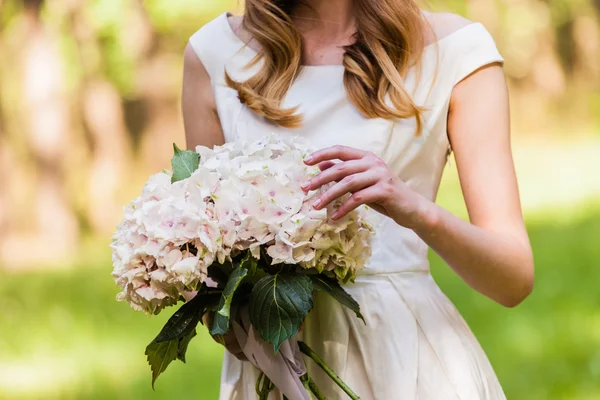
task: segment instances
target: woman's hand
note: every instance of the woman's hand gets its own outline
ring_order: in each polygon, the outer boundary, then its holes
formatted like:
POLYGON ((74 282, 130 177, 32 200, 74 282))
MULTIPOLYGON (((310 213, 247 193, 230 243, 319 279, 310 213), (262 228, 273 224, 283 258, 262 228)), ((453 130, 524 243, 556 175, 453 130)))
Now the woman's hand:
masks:
MULTIPOLYGON (((212 335, 213 340, 222 345, 234 356, 238 359, 242 361, 247 361, 247 359, 241 348, 241 347, 233 331, 232 330, 225 335, 212 335)), ((210 311, 203 315, 203 322, 208 329, 210 330, 212 327, 214 319, 214 312, 210 311)))
POLYGON ((411 189, 403 182, 392 174, 385 163, 373 153, 345 146, 334 146, 313 153, 304 160, 307 165, 318 165, 322 172, 302 185, 304 191, 315 190, 326 184, 336 182, 316 200, 312 207, 316 209, 322 209, 335 200, 349 193, 351 197, 332 215, 333 220, 341 218, 359 206, 364 204, 393 219, 402 226, 412 229, 426 225, 430 217, 428 212, 431 202, 411 189))

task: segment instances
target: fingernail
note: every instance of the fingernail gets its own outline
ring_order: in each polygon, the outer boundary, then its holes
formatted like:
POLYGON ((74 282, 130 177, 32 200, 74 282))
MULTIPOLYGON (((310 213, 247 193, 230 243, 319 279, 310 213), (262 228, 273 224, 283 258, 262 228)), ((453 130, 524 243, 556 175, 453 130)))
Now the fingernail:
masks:
POLYGON ((307 190, 310 186, 310 180, 304 182, 300 185, 303 190, 307 190))
POLYGON ((335 212, 331 215, 331 219, 336 220, 338 217, 338 213, 337 211, 335 212))
POLYGON ((312 162, 313 158, 312 156, 307 156, 304 160, 305 163, 309 163, 312 162))
POLYGON ((315 209, 319 207, 321 203, 321 199, 317 199, 313 204, 313 208, 315 208, 315 209))

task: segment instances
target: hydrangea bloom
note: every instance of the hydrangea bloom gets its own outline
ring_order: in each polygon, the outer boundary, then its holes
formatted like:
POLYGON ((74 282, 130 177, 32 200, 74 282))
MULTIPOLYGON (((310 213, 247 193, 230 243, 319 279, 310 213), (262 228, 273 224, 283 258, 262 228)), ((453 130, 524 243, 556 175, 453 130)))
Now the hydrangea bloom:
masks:
POLYGON ((335 222, 327 217, 348 198, 339 199, 324 210, 313 210, 312 205, 317 195, 330 186, 305 194, 299 185, 319 172, 318 167, 304 165, 303 159, 310 151, 309 147, 297 138, 285 138, 272 135, 261 141, 250 143, 242 141, 232 142, 213 150, 200 146, 196 150, 201 156, 201 166, 220 175, 221 181, 215 192, 215 206, 220 222, 227 221, 236 231, 238 249, 250 248, 255 256, 259 257, 259 246, 265 247, 268 255, 273 258, 273 263, 296 264, 306 269, 314 268, 319 271, 333 271, 344 282, 353 280, 358 270, 363 268, 370 256, 372 227, 367 220, 364 207, 355 211, 335 222))
POLYGON ((370 255, 371 226, 367 221, 364 207, 352 212, 336 222, 327 217, 346 199, 339 199, 324 210, 313 210, 312 205, 317 195, 329 187, 307 193, 302 191, 300 184, 319 173, 318 167, 305 166, 303 159, 311 150, 298 138, 284 138, 272 135, 258 142, 235 141, 211 149, 199 146, 195 149, 200 156, 199 168, 187 179, 171 184, 171 173, 164 172, 153 176, 146 184, 141 195, 125 209, 125 217, 115 235, 113 245, 114 278, 123 289, 118 298, 129 302, 135 309, 154 314, 196 289, 205 279, 208 267, 214 262, 222 263, 238 252, 248 250, 257 258, 261 257, 261 247, 271 257, 273 263, 293 264, 305 269, 334 272, 340 281, 346 282, 354 278, 358 270, 364 267, 370 255))
POLYGON ((214 217, 214 205, 203 199, 211 194, 207 186, 217 181, 211 174, 206 174, 203 181, 191 179, 171 184, 171 174, 163 172, 152 176, 143 189, 142 195, 125 208, 125 215, 113 238, 112 248, 114 270, 113 277, 122 290, 117 299, 129 302, 134 309, 150 313, 157 313, 165 307, 177 303, 181 296, 196 289, 206 276, 208 266, 218 258, 225 259, 218 223, 214 217))

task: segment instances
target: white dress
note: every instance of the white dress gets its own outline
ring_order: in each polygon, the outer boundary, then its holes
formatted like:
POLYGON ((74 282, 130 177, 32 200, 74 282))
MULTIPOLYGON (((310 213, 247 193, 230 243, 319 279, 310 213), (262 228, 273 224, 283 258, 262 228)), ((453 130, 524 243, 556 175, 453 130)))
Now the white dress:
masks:
MULTIPOLYGON (((505 399, 502 389, 484 352, 456 308, 440 290, 430 274, 427 256, 428 246, 412 231, 404 228, 383 216, 383 223, 378 227, 371 260, 368 266, 347 289, 360 303, 366 324, 362 323, 354 314, 326 296, 317 296, 314 309, 307 319, 301 338, 318 353, 363 400, 410 400, 414 399, 437 400, 505 399)), ((462 27, 426 48, 423 55, 420 84, 416 85, 414 70, 405 80, 417 104, 425 106, 423 134, 415 136, 415 120, 365 119, 349 101, 343 85, 344 68, 340 66, 317 66, 303 67, 301 74, 288 93, 283 107, 299 106, 304 118, 303 127, 293 130, 277 128, 255 115, 239 102, 236 92, 224 84, 224 69, 235 79, 241 80, 251 76, 256 70, 243 68, 257 54, 237 37, 224 13, 191 36, 190 43, 211 77, 218 112, 226 141, 241 137, 256 138, 270 132, 305 136, 317 149, 339 144, 372 151, 384 160, 392 171, 413 189, 431 200, 435 199, 448 154, 447 117, 452 89, 457 83, 482 66, 503 61, 491 36, 482 25, 476 23, 462 27)), ((251 364, 243 363, 226 353, 223 366, 220 400, 256 400, 255 387, 257 372, 251 364)), ((348 398, 308 359, 309 372, 328 400, 348 398)))

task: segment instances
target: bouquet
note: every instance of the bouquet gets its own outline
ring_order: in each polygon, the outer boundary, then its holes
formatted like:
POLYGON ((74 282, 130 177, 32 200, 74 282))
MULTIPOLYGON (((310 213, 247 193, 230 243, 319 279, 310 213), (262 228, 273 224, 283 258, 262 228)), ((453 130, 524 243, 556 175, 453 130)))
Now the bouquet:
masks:
POLYGON ((300 187, 303 182, 319 173, 319 168, 306 166, 303 161, 310 149, 299 139, 271 135, 259 142, 236 141, 211 149, 199 146, 195 151, 175 149, 171 171, 164 171, 151 177, 145 185, 141 195, 124 208, 125 217, 117 229, 111 245, 114 269, 112 275, 122 290, 117 296, 118 301, 126 301, 136 310, 152 315, 178 303, 184 302, 145 350, 152 372, 152 385, 171 362, 178 359, 184 362, 187 348, 204 316, 211 313, 210 333, 215 336, 234 332, 249 360, 262 370, 257 387, 258 397, 265 400, 275 385, 286 397, 308 399, 310 391, 318 398, 324 398, 307 373, 302 357, 297 357, 298 349, 316 362, 353 398, 358 398, 305 343, 297 342, 295 338, 313 305, 313 292, 325 292, 362 318, 358 304, 341 286, 352 281, 371 255, 371 238, 373 230, 368 218, 367 207, 362 207, 335 221, 328 217, 345 199, 341 199, 322 210, 314 210, 311 205, 323 189, 306 193, 300 187), (280 376, 282 368, 291 376, 280 376))

